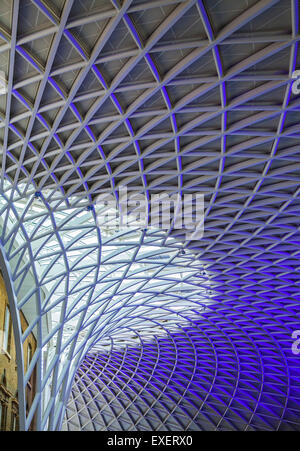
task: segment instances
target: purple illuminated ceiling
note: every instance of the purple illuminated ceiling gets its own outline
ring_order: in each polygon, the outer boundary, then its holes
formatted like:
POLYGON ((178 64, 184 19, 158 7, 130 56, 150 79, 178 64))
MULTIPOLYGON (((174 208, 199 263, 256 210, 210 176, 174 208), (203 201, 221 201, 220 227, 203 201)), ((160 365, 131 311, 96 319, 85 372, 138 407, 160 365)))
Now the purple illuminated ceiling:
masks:
POLYGON ((299 0, 0 0, 0 65, 6 90, 0 94, 0 123, 2 191, 5 177, 25 195, 33 191, 59 194, 67 200, 74 195, 93 206, 98 193, 108 192, 116 195, 119 187, 125 184, 130 190, 148 195, 161 191, 176 193, 201 193, 205 195, 205 223, 203 239, 182 243, 205 270, 199 273, 199 287, 209 287, 209 309, 185 316, 185 323, 146 340, 135 328, 136 343, 115 343, 119 325, 112 324, 111 351, 99 344, 88 353, 76 375, 64 422, 64 429, 249 430, 300 430, 299 393, 300 354, 293 352, 294 332, 300 329, 299 283, 300 265, 300 193, 299 120, 300 96, 292 88, 294 71, 300 69, 299 36, 299 0))

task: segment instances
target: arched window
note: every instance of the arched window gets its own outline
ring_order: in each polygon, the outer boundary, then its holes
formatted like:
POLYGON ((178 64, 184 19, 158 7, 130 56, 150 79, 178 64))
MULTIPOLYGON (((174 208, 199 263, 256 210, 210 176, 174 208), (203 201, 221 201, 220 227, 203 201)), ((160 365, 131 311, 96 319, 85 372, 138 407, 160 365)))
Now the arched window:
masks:
POLYGON ((8 306, 6 306, 4 322, 3 344, 3 349, 5 352, 9 352, 10 348, 10 312, 8 306))

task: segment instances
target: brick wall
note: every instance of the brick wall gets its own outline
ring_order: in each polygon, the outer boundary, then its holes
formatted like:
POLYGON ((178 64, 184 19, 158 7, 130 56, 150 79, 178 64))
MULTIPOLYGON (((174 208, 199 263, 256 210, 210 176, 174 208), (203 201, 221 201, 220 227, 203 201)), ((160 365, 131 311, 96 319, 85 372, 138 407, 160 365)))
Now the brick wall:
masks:
MULTIPOLYGON (((2 411, 2 417, 0 420, 0 430, 9 430, 18 429, 18 397, 17 393, 18 387, 17 368, 17 364, 14 335, 11 318, 10 320, 9 335, 8 352, 3 351, 3 333, 4 329, 6 308, 8 305, 8 299, 4 282, 2 275, 0 273, 0 362, 0 401, 1 405, 0 412, 2 411)), ((27 411, 29 410, 35 394, 36 375, 34 370, 26 388, 26 399, 27 411)), ((31 347, 32 357, 36 349, 36 339, 31 333, 26 340, 23 346, 25 373, 27 369, 27 357, 31 347)), ((22 331, 26 330, 28 324, 22 312, 20 316, 22 331)), ((35 418, 31 425, 30 429, 35 429, 35 418)))

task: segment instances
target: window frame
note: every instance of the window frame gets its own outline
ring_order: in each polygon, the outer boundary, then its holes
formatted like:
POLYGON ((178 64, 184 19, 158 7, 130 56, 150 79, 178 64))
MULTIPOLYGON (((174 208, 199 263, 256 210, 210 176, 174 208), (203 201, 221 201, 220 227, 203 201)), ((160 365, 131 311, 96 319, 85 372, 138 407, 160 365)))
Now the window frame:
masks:
POLYGON ((9 354, 10 350, 11 327, 11 317, 10 310, 8 305, 7 303, 5 310, 4 321, 3 332, 3 336, 2 347, 5 352, 9 354))

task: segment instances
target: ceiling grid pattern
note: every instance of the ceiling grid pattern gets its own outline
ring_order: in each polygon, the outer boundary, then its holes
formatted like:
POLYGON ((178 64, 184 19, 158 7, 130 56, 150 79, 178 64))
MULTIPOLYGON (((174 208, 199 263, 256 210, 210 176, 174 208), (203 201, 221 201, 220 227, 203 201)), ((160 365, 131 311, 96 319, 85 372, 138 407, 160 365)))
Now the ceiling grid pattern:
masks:
MULTIPOLYGON (((100 342, 79 370, 67 410, 71 424, 92 427, 88 411, 81 416, 74 407, 78 399, 86 399, 88 387, 96 387, 95 379, 88 374, 91 360, 104 381, 89 400, 99 427, 137 428, 137 410, 149 412, 140 427, 199 429, 300 428, 292 409, 299 412, 299 393, 296 388, 300 365, 291 353, 291 333, 299 328, 299 215, 300 174, 299 141, 300 98, 292 92, 293 72, 300 67, 299 40, 299 0, 153 0, 2 0, 0 6, 0 81, 7 86, 0 94, 1 190, 3 197, 11 185, 13 194, 7 198, 9 203, 24 197, 30 204, 34 191, 49 203, 59 198, 62 205, 72 198, 81 212, 81 201, 92 209, 100 193, 111 193, 118 199, 118 189, 124 185, 133 192, 143 193, 149 198, 154 193, 203 193, 205 200, 205 220, 204 235, 201 240, 185 241, 182 245, 188 253, 187 259, 197 266, 200 291, 201 319, 177 332, 171 327, 167 337, 141 344, 122 348, 115 335, 100 342), (184 352, 191 356, 191 368, 187 371, 188 389, 175 408, 171 402, 159 407, 150 396, 146 385, 154 383, 160 372, 160 343, 171 353, 177 349, 176 332, 187 342, 184 352), (243 371, 237 374, 238 380, 233 393, 226 375, 232 360, 240 369, 246 349, 255 349, 254 388, 243 371), (231 349, 221 370, 229 396, 217 401, 220 379, 212 383, 210 377, 223 354, 219 347, 219 333, 224 336, 231 349), (207 295, 204 317, 211 330, 206 373, 200 376, 201 348, 205 356, 202 302, 207 295), (256 401, 243 406, 248 416, 236 418, 235 402, 240 402, 240 384, 255 392, 256 401), (138 391, 140 365, 151 366, 143 349, 148 344, 158 363, 138 391), (280 399, 273 405, 272 421, 259 400, 266 397, 264 377, 280 399), (197 418, 183 418, 184 396, 192 400, 197 418), (207 378, 208 392, 197 395, 190 393, 200 377, 207 378), (122 372, 132 374, 124 400, 119 390, 122 372), (204 345, 193 345, 189 330, 204 345), (117 384, 106 382, 112 370, 117 384), (110 355, 106 351, 111 339, 114 344, 110 355), (131 368, 121 359, 130 355, 131 368), (278 376, 278 385, 268 380, 278 376), (210 394, 214 395, 213 407, 209 402, 210 394), (207 419, 200 413, 207 407, 207 419), (273 357, 278 362, 271 371, 273 357)), ((183 371, 180 358, 169 371, 168 400, 175 396, 171 378, 183 371)), ((168 238, 183 238, 171 228, 165 235, 158 234, 153 240, 169 249, 168 238)), ((117 277, 115 288, 117 295, 122 282, 117 277)), ((185 259, 177 244, 176 256, 185 259)))
POLYGON ((285 345, 286 338, 282 332, 276 341, 265 329, 262 321, 248 325, 246 319, 240 324, 227 320, 226 328, 221 314, 212 319, 205 315, 202 319, 182 327, 166 336, 146 341, 139 337, 139 346, 129 346, 107 352, 89 353, 77 373, 68 405, 63 430, 130 431, 152 430, 157 431, 189 431, 193 430, 216 431, 299 430, 299 397, 295 396, 299 379, 299 367, 292 377, 287 370, 287 363, 292 369, 297 366, 297 356, 291 357, 285 345))

